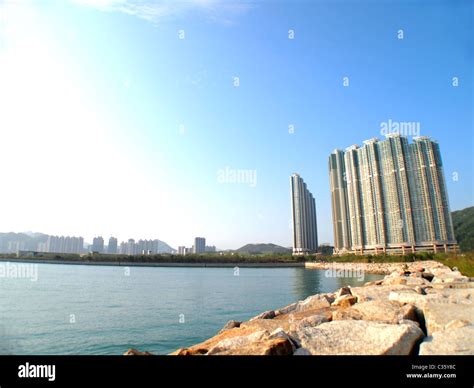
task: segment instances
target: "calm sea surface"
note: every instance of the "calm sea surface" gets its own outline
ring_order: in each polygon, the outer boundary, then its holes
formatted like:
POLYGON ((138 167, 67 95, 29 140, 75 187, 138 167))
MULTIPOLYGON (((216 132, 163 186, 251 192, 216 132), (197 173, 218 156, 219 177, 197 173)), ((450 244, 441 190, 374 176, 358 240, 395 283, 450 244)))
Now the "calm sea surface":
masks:
POLYGON ((299 268, 240 268, 238 276, 234 276, 234 268, 194 268, 128 267, 128 274, 125 267, 42 264, 37 264, 38 279, 0 278, 0 354, 86 354, 119 355, 132 347, 158 354, 165 354, 202 341, 216 334, 229 319, 246 320, 266 310, 282 307, 313 294, 334 291, 344 285, 358 285, 381 277, 377 275, 366 275, 363 281, 353 278, 327 278, 324 271, 299 268))

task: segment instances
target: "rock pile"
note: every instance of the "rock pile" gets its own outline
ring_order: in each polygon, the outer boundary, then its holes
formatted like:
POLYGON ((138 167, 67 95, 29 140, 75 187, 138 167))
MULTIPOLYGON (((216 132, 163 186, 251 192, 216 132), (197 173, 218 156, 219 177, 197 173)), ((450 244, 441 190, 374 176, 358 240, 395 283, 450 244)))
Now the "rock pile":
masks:
MULTIPOLYGON (((474 354, 474 281, 437 262, 413 262, 407 267, 402 264, 387 264, 392 271, 382 280, 367 283, 361 287, 343 287, 335 293, 315 295, 277 310, 267 311, 245 322, 231 321, 215 336, 201 343, 188 348, 177 349, 172 355, 401 355, 418 354, 423 355, 474 354)), ((384 267, 381 272, 386 272, 385 264, 377 264, 378 268, 384 267)))

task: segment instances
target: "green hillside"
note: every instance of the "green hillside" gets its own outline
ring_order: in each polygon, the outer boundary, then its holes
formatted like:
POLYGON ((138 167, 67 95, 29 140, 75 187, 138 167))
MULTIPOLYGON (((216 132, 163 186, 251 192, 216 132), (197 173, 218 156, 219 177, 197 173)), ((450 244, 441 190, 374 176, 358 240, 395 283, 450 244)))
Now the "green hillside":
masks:
POLYGON ((270 243, 265 244, 259 243, 261 244, 248 244, 234 251, 238 253, 249 254, 258 254, 281 253, 291 253, 290 249, 270 243))
POLYGON ((455 235, 459 245, 462 251, 474 251, 474 206, 461 210, 452 212, 452 217, 455 235))

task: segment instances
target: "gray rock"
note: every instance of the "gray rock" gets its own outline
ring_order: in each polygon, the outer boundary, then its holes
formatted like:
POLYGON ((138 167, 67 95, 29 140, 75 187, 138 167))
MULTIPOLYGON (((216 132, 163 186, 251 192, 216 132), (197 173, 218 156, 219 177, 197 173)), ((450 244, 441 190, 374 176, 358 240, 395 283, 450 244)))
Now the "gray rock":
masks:
POLYGON ((273 319, 276 315, 275 311, 273 310, 268 310, 270 311, 266 311, 250 319, 250 321, 256 320, 259 319, 273 319))
POLYGON ((227 322, 221 330, 220 333, 221 333, 226 330, 230 330, 231 329, 240 327, 240 326, 242 322, 233 320, 231 320, 227 322))
POLYGON ((311 354, 309 350, 304 348, 298 348, 293 354, 293 355, 298 356, 310 356, 311 354))

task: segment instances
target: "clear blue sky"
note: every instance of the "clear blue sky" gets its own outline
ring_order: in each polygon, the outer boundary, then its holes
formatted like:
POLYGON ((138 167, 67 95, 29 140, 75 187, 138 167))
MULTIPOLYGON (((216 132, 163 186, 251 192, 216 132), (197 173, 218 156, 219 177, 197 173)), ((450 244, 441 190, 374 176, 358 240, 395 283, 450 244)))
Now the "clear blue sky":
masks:
POLYGON ((246 243, 269 242, 291 246, 289 175, 299 172, 316 198, 320 242, 333 242, 327 162, 328 156, 335 148, 344 148, 380 134, 381 121, 420 122, 420 133, 440 141, 452 211, 473 205, 473 68, 473 1, 283 1, 235 2, 207 0, 151 2, 130 0, 24 1, 17 4, 8 0, 2 6, 2 81, 6 85, 0 95, 5 102, 0 142, 17 146, 3 153, 1 163, 9 166, 5 179, 20 190, 10 194, 2 193, 4 203, 11 203, 0 223, 1 230, 34 230, 54 234, 96 235, 161 239, 174 246, 191 245, 193 236, 206 236, 208 243, 223 248, 236 248, 246 243), (257 171, 257 185, 219 182, 218 171, 225 168, 257 171), (29 187, 49 183, 55 188, 45 193, 32 193, 29 187), (21 146, 30 153, 19 158, 15 153, 21 146), (459 87, 452 86, 453 76, 459 79, 459 87), (343 77, 349 77, 349 87, 343 86, 343 77), (287 38, 289 29, 294 30, 294 39, 287 38), (239 77, 240 85, 234 87, 234 77, 239 77), (398 39, 398 30, 403 30, 403 39, 398 39))

